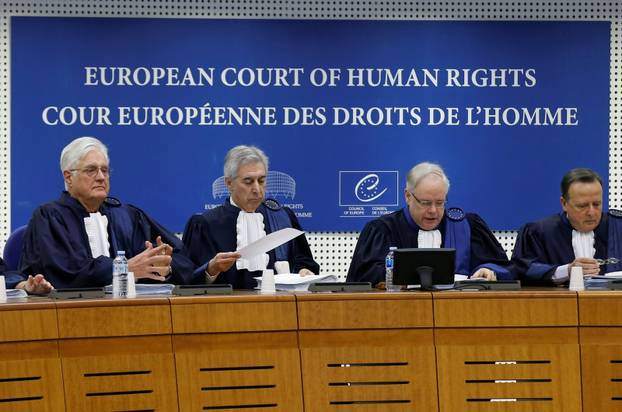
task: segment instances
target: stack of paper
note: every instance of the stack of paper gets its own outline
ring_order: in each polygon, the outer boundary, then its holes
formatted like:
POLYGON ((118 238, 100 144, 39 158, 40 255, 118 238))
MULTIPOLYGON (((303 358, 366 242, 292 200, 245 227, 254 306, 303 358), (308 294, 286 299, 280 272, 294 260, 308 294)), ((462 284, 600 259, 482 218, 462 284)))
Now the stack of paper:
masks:
MULTIPOLYGON (((175 285, 171 284, 164 283, 160 284, 144 284, 138 283, 135 284, 137 296, 144 295, 171 295, 175 285)), ((107 285, 105 288, 105 293, 110 294, 112 293, 112 285, 107 285)))
POLYGON ((622 279, 622 272, 618 271, 616 272, 609 272, 604 275, 600 276, 594 276, 586 278, 584 282, 586 289, 609 289, 609 285, 608 285, 610 281, 618 279, 622 279))
MULTIPOLYGON (((334 275, 315 275, 301 276, 298 274, 287 273, 289 274, 278 274, 274 276, 275 280, 275 286, 277 290, 286 291, 307 291, 310 284, 316 282, 336 282, 338 278, 334 275)), ((261 288, 261 277, 256 277, 258 284, 258 288, 261 288)))
POLYGON ((15 298, 24 298, 28 296, 27 292, 25 290, 21 289, 7 289, 6 291, 7 297, 8 299, 15 298))

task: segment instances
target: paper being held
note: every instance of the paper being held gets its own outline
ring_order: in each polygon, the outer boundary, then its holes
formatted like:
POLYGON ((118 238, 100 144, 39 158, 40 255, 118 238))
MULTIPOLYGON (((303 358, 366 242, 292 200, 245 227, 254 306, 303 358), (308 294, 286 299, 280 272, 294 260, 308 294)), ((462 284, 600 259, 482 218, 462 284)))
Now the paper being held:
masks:
POLYGON ((236 251, 240 253, 242 258, 249 259, 260 254, 266 253, 271 250, 303 234, 305 232, 292 228, 285 228, 271 233, 260 239, 236 251))

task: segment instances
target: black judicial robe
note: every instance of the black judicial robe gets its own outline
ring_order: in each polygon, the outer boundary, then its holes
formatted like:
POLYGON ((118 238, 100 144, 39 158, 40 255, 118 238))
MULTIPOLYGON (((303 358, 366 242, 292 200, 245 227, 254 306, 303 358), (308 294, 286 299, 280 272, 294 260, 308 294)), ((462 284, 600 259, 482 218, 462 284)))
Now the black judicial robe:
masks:
POLYGON ((93 258, 84 224, 84 218, 90 215, 80 202, 65 191, 58 200, 42 205, 34 211, 25 234, 20 265, 20 270, 27 275, 42 273, 55 288, 96 287, 108 285, 112 283, 112 261, 118 250, 124 250, 128 259, 133 257, 145 250, 145 241, 149 240, 155 245, 157 236, 161 236, 162 241, 173 247, 172 264, 172 273, 167 282, 178 284, 191 283, 194 266, 183 252, 183 245, 180 240, 141 210, 129 204, 124 204, 113 198, 107 198, 98 211, 107 217, 111 257, 100 256, 93 258))
MULTIPOLYGON (((204 282, 206 269, 209 261, 219 252, 228 252, 237 250, 237 233, 236 228, 237 220, 240 209, 230 203, 228 198, 222 205, 202 214, 196 214, 189 219, 184 232, 183 241, 189 256, 197 267, 194 276, 204 282)), ((319 274, 319 266, 314 260, 306 238, 304 234, 287 243, 288 249, 287 258, 291 271, 296 273, 305 268, 319 274)), ((237 270, 235 263, 228 271, 220 273, 214 283, 223 284, 230 284, 236 289, 251 289, 256 287, 258 282, 253 278, 261 276, 261 271, 237 270)), ((264 203, 256 210, 263 215, 266 234, 276 231, 269 215, 276 212, 268 207, 264 203)), ((287 226, 300 230, 302 229, 294 213, 288 208, 277 206, 280 210, 286 213, 287 226)), ((273 268, 277 253, 273 250, 268 252, 269 256, 268 268, 273 268)))
MULTIPOLYGON (((456 272, 471 276, 477 269, 485 267, 495 271, 498 279, 512 279, 514 275, 509 269, 509 262, 503 249, 486 224, 478 215, 470 213, 464 213, 461 209, 454 208, 447 210, 438 228, 442 235, 442 247, 451 247, 456 248, 456 272), (457 239, 451 235, 451 228, 458 223, 466 230, 466 236, 457 239)), ((394 246, 398 248, 417 248, 419 227, 414 223, 407 207, 400 210, 371 221, 366 224, 359 237, 347 276, 347 281, 369 281, 374 285, 385 280, 385 259, 390 247, 394 246)))
MULTIPOLYGON (((564 212, 524 225, 519 231, 512 257, 517 276, 521 279, 522 283, 529 285, 549 285, 553 284, 551 279, 557 267, 573 262, 575 257, 572 245, 572 233, 573 229, 564 212)), ((603 213, 600 223, 594 230, 594 237, 595 259, 603 259, 610 257, 622 258, 620 251, 622 244, 619 238, 622 234, 622 218, 618 217, 618 211, 611 210, 608 215, 603 213)), ((608 265, 601 268, 601 272, 608 272, 622 270, 620 264, 608 265)))
POLYGON ((25 276, 17 271, 8 271, 4 262, 0 257, 0 275, 5 276, 5 284, 7 289, 13 289, 18 283, 22 281, 27 280, 27 276, 25 276))

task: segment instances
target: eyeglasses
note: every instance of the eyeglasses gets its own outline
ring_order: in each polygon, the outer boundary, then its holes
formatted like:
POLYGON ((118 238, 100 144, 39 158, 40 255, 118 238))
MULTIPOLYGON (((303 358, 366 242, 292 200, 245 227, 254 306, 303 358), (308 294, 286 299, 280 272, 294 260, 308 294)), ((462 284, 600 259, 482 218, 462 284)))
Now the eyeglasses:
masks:
POLYGON ((619 258, 611 257, 610 258, 602 259, 596 259, 599 265, 603 265, 616 264, 620 262, 619 258))
POLYGON ((99 166, 88 166, 88 167, 81 169, 72 169, 68 170, 71 172, 75 172, 76 171, 81 172, 92 178, 96 176, 100 170, 104 177, 109 177, 112 171, 113 170, 106 166, 97 167, 99 166))
POLYGON ((446 205, 447 201, 448 200, 437 201, 425 200, 421 200, 416 197, 412 192, 408 191, 408 192, 422 208, 426 209, 430 209, 433 207, 437 209, 444 209, 446 205))

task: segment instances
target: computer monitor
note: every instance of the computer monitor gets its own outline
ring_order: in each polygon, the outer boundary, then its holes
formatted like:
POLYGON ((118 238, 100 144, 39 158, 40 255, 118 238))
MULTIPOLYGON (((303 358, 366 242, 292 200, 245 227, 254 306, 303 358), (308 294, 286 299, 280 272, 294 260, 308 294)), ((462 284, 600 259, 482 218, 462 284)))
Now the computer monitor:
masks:
POLYGON ((455 262, 455 249, 451 248, 404 248, 394 250, 393 283, 397 285, 421 285, 422 290, 432 289, 432 285, 449 284, 454 284, 455 262))

